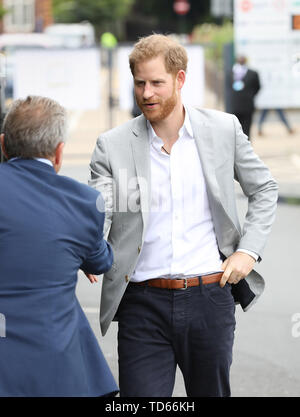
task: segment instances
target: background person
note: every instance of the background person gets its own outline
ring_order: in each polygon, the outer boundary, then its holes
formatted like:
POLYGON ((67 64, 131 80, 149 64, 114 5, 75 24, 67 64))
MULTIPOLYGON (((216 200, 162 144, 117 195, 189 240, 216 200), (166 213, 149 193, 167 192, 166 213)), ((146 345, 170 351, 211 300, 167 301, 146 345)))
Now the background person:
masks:
POLYGON ((100 135, 91 160, 91 185, 102 190, 107 209, 105 227, 115 255, 114 265, 104 277, 100 310, 101 330, 105 334, 112 320, 118 320, 119 383, 121 396, 172 396, 177 364, 182 371, 188 396, 230 396, 229 376, 235 325, 235 301, 247 311, 263 291, 264 282, 261 276, 252 269, 256 259, 260 261, 274 217, 277 197, 277 186, 266 167, 255 154, 236 117, 219 111, 192 108, 182 104, 181 91, 186 78, 187 56, 185 49, 177 42, 163 35, 152 35, 139 40, 129 57, 130 67, 133 75, 137 102, 144 114, 100 135), (235 200, 234 178, 239 182, 249 202, 243 230, 239 223, 235 200))
POLYGON ((232 73, 230 77, 231 89, 231 111, 238 119, 241 124, 243 131, 248 137, 250 140, 250 134, 254 110, 255 110, 255 106, 254 99, 260 89, 260 82, 258 73, 247 66, 247 59, 243 55, 237 58, 232 70, 232 73))
MULTIPOLYGON (((294 132, 283 110, 284 109, 277 108, 279 109, 274 109, 277 114, 278 114, 279 118, 285 126, 289 134, 293 134, 294 132)), ((263 136, 262 127, 268 113, 271 109, 263 109, 260 114, 258 122, 258 134, 263 136)))
POLYGON ((99 193, 85 185, 57 174, 61 166, 66 132, 66 111, 57 103, 44 97, 30 97, 15 101, 5 118, 1 138, 2 149, 9 161, 0 165, 0 306, 6 320, 6 337, 0 339, 0 396, 98 396, 114 394, 118 388, 92 331, 75 295, 78 269, 82 269, 93 283, 97 278, 90 274, 99 274, 110 270, 113 258, 111 249, 103 238, 104 214, 97 211, 96 204, 99 193))

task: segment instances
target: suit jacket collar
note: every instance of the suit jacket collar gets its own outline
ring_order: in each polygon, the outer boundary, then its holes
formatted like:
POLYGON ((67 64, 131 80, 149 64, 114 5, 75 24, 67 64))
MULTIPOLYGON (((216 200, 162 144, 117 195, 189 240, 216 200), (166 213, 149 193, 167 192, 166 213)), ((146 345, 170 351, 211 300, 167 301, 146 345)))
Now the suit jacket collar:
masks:
POLYGON ((46 171, 54 173, 56 173, 52 164, 51 165, 47 164, 46 163, 36 159, 31 159, 15 158, 17 159, 12 158, 14 159, 8 161, 7 163, 12 166, 21 166, 25 168, 32 169, 32 168, 36 169, 40 169, 46 171))
POLYGON ((239 239, 239 233, 227 210, 226 206, 222 201, 220 186, 216 175, 218 156, 223 151, 218 145, 214 127, 204 112, 192 108, 190 111, 190 116, 200 160, 201 162, 206 184, 206 188, 214 225, 219 247, 222 253, 228 256, 231 250, 231 238, 234 234, 237 240, 239 239))
POLYGON ((144 116, 141 115, 136 118, 133 121, 131 144, 133 157, 136 171, 136 175, 140 193, 140 201, 143 221, 144 225, 143 232, 143 240, 146 229, 148 218, 151 200, 151 183, 150 160, 150 143, 148 137, 148 133, 146 120, 144 116))
POLYGON ((213 134, 214 130, 211 123, 203 113, 195 108, 189 107, 188 109, 195 140, 204 175, 206 181, 207 191, 209 199, 213 199, 216 204, 221 205, 219 185, 217 181, 215 167, 215 156, 219 150, 217 148, 216 142, 213 134))
POLYGON ((147 121, 143 114, 142 114, 134 119, 133 120, 133 124, 132 128, 133 134, 137 137, 141 137, 143 140, 145 134, 147 138, 147 121))

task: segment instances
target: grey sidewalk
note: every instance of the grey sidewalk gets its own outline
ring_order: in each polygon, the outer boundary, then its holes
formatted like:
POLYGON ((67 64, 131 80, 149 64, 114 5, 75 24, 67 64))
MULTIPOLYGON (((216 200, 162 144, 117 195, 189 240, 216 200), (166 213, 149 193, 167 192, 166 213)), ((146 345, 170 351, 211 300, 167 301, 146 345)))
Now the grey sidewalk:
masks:
POLYGON ((287 113, 293 121, 293 127, 296 131, 292 135, 287 133, 285 128, 278 120, 271 120, 264 125, 264 136, 258 136, 256 125, 253 131, 253 148, 270 169, 274 177, 278 181, 279 187, 279 196, 282 198, 300 198, 300 124, 293 120, 300 116, 300 108, 297 116, 295 111, 287 113))

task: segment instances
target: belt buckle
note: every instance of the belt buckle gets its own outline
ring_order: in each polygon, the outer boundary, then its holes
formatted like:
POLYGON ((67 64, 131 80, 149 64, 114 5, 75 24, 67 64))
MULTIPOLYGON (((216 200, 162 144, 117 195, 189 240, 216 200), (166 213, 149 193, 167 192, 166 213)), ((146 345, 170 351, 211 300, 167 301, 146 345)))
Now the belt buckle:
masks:
POLYGON ((187 281, 188 278, 180 278, 184 280, 184 287, 182 288, 179 289, 181 290, 186 290, 188 288, 187 281))

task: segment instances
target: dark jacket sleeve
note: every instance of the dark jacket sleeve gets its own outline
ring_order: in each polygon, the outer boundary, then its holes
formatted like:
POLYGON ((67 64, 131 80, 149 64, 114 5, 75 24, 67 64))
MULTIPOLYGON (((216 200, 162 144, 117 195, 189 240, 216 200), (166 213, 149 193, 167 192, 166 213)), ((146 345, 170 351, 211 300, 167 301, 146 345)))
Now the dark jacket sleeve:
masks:
POLYGON ((94 274, 98 275, 107 272, 111 268, 113 261, 113 253, 111 248, 109 244, 101 237, 98 242, 96 248, 87 258, 82 264, 80 269, 87 273, 94 274))
POLYGON ((95 231, 96 241, 91 251, 81 265, 80 269, 87 273, 94 274, 98 275, 106 272, 110 269, 113 263, 113 253, 111 248, 107 241, 103 237, 103 231, 105 215, 104 202, 102 195, 94 190, 93 189, 93 193, 96 192, 97 194, 97 201, 92 206, 97 207, 95 227, 95 231))

